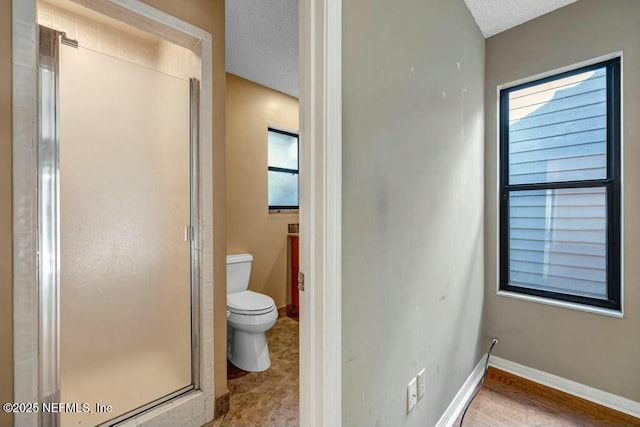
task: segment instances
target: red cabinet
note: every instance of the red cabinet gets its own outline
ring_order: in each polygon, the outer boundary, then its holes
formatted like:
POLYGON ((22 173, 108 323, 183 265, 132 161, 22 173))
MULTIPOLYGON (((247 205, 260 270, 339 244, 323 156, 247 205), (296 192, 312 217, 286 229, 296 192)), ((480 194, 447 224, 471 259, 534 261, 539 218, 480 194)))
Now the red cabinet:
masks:
POLYGON ((299 311, 299 298, 298 283, 299 261, 299 236, 296 234, 290 234, 288 235, 290 250, 290 269, 291 303, 287 310, 287 314, 293 316, 297 316, 299 311))

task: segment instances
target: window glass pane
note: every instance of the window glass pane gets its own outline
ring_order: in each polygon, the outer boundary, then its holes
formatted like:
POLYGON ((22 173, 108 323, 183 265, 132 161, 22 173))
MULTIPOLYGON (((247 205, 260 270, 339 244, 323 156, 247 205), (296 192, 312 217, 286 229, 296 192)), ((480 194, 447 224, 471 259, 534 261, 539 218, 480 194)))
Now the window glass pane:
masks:
POLYGON ((607 267, 606 258, 607 228, 606 189, 602 187, 589 188, 512 191, 509 196, 509 285, 601 299, 607 299, 607 267))
POLYGON ((275 167, 298 170, 298 139, 297 137, 272 131, 268 131, 268 166, 275 167))
POLYGON ((607 109, 606 92, 606 68, 594 70, 509 92, 509 184, 516 184, 603 179, 607 177, 606 160, 607 109))
POLYGON ((268 202, 270 207, 287 206, 298 206, 298 174, 285 172, 268 171, 268 202))

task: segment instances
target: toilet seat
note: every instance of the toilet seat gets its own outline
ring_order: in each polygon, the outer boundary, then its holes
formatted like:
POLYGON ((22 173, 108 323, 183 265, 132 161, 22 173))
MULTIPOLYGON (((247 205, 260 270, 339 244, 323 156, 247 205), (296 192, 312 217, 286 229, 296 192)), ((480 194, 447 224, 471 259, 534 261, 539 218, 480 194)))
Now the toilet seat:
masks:
POLYGON ((247 290, 240 292, 227 295, 227 308, 232 314, 247 315, 252 315, 254 316, 269 313, 276 309, 275 304, 273 299, 266 295, 247 290))

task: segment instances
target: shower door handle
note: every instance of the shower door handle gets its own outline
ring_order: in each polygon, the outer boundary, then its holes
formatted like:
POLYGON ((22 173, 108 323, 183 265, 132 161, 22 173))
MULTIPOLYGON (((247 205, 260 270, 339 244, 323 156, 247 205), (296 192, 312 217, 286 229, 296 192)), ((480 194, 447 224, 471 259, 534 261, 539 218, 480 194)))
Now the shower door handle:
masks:
POLYGON ((190 225, 186 226, 185 227, 184 232, 184 236, 185 242, 192 242, 194 239, 194 227, 190 225))

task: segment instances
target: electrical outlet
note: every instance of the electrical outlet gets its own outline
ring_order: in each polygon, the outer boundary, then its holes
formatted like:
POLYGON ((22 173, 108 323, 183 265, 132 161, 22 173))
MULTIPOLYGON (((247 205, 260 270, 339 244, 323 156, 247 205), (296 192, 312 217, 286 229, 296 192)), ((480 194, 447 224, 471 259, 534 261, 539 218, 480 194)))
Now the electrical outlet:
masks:
POLYGON ((419 400, 424 396, 426 389, 426 379, 425 368, 424 368, 418 373, 417 380, 418 400, 419 400))
POLYGON ((407 387, 407 399, 408 405, 407 412, 411 412, 417 403, 418 398, 417 397, 417 389, 416 378, 413 378, 409 383, 407 387))

